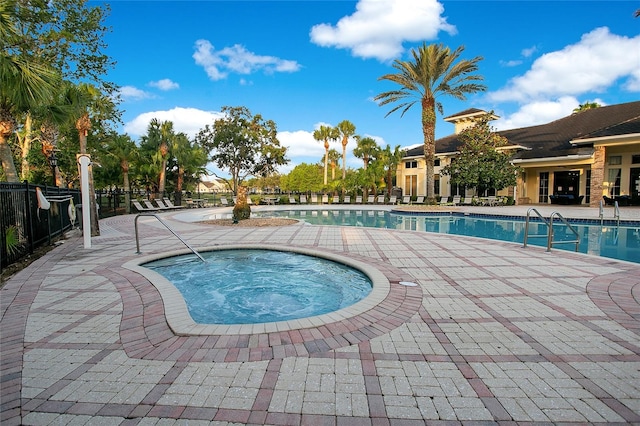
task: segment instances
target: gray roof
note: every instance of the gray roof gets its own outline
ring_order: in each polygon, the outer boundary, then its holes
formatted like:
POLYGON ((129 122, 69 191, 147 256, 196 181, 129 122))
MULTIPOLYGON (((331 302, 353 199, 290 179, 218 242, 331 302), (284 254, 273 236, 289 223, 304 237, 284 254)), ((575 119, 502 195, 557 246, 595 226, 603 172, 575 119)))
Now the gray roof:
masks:
MULTIPOLYGON (((542 125, 499 131, 500 135, 507 138, 509 145, 518 145, 528 148, 514 153, 513 159, 530 159, 556 157, 572 155, 587 154, 591 152, 590 148, 583 146, 573 146, 570 141, 579 139, 612 136, 616 136, 625 134, 640 133, 640 101, 589 109, 542 125)), ((449 153, 457 151, 461 143, 457 135, 450 135, 436 140, 436 154, 449 153)), ((423 146, 408 150, 406 156, 418 156, 423 155, 423 146)))

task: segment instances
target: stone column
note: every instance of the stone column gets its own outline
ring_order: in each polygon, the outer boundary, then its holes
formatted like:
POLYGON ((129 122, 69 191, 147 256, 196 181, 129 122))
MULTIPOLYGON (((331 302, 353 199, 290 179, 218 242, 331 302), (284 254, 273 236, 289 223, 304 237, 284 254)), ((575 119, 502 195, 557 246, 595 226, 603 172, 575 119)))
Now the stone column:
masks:
POLYGON ((594 149, 594 161, 591 167, 591 179, 590 202, 590 207, 598 207, 602 199, 603 201, 603 187, 605 167, 606 151, 605 146, 596 146, 594 149))

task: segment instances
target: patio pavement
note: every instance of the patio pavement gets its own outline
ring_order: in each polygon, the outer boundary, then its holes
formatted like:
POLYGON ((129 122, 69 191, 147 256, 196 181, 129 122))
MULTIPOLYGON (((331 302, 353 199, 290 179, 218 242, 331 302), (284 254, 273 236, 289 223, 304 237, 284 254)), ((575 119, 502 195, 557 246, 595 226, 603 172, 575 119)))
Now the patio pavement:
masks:
MULTIPOLYGON (((256 228, 203 225, 194 221, 229 210, 202 209, 161 214, 174 229, 195 248, 244 244, 258 247, 309 249, 358 261, 383 274, 391 285, 381 304, 348 318, 299 329, 265 328, 263 332, 177 335, 168 327, 161 295, 146 278, 122 265, 137 258, 134 236, 134 215, 120 216, 100 221, 101 236, 92 239, 92 248, 84 250, 81 237, 75 235, 5 283, 0 292, 1 424, 145 425, 254 424, 293 425, 391 425, 521 423, 640 424, 640 265, 559 250, 548 253, 542 248, 438 234, 366 228, 298 225, 256 228), (413 288, 398 284, 402 280, 419 284, 413 288)), ((178 250, 180 242, 151 218, 140 218, 140 244, 144 255, 178 250)), ((598 218, 598 209, 562 210, 563 216, 598 218)), ((640 209, 624 209, 624 219, 640 221, 640 209)), ((500 213, 522 214, 524 207, 498 208, 500 213)))

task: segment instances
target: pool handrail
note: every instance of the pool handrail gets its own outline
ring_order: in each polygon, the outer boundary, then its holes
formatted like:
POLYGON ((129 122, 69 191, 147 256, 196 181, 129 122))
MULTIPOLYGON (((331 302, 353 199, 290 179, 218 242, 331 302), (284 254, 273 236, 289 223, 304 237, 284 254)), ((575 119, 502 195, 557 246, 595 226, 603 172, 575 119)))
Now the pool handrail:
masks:
POLYGON ((153 216, 186 246, 190 250, 203 262, 206 262, 204 258, 192 247, 182 238, 165 222, 155 213, 140 213, 136 215, 134 222, 136 245, 137 250, 135 254, 141 254, 139 241, 138 230, 138 220, 140 216, 153 216))
MULTIPOLYGON (((529 223, 531 212, 534 212, 538 217, 545 225, 549 226, 549 223, 546 218, 544 218, 536 208, 528 208, 525 223, 524 235, 523 242, 523 248, 526 248, 529 235, 528 236, 529 227, 529 223)), ((548 232, 547 234, 531 235, 530 237, 548 237, 548 232)))
POLYGON ((559 244, 570 243, 575 243, 575 250, 577 253, 579 249, 580 239, 580 235, 566 219, 558 212, 554 211, 550 216, 548 225, 549 227, 548 233, 549 232, 547 244, 547 252, 551 251, 552 245, 554 244, 553 237, 554 233, 553 228, 553 220, 554 216, 559 218, 570 230, 574 234, 576 238, 575 240, 564 241, 560 241, 554 242, 559 244))

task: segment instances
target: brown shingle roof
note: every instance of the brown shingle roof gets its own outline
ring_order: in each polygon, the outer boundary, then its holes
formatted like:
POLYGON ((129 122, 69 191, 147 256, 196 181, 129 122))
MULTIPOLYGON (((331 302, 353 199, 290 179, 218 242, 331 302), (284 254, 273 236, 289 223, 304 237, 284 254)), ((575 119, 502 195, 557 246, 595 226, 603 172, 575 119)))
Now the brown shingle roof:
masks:
MULTIPOLYGON (((541 125, 501 131, 497 132, 508 139, 510 145, 520 145, 529 149, 519 151, 514 154, 515 159, 528 159, 558 157, 587 153, 584 146, 575 146, 571 144, 572 140, 583 138, 613 136, 632 133, 640 133, 640 101, 590 109, 541 125)), ((436 153, 448 153, 457 151, 461 143, 457 135, 450 135, 436 140, 436 153)), ((420 146, 407 151, 407 156, 418 156, 423 154, 423 147, 420 146)), ((472 110, 467 110, 455 115, 466 115, 472 110)))

